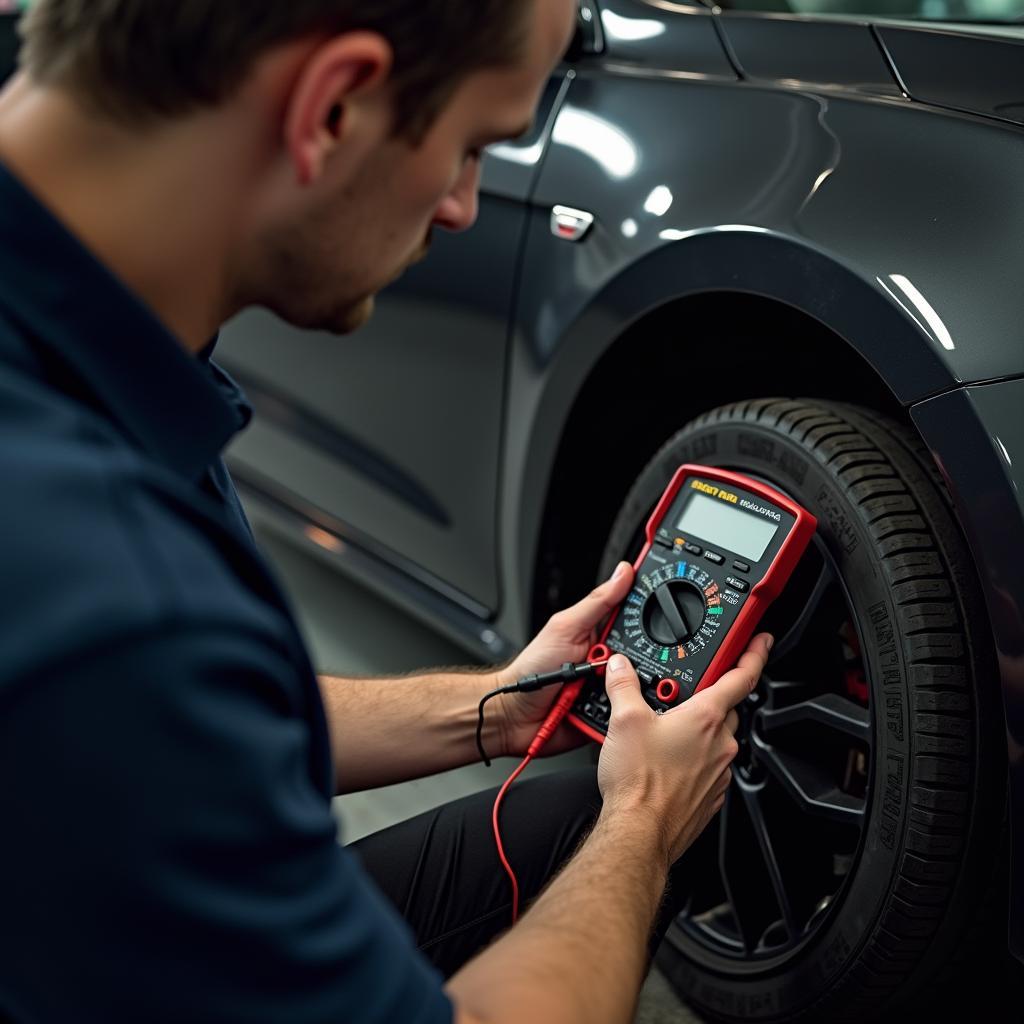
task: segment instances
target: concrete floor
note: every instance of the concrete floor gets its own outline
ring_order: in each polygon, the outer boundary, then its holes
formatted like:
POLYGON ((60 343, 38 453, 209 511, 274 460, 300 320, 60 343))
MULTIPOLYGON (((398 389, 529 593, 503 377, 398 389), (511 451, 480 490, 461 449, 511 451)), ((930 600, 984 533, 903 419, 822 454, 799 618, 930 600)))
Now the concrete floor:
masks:
MULTIPOLYGON (((468 655, 416 622, 411 622, 386 603, 347 580, 302 551, 262 530, 257 535, 265 554, 276 567, 290 595, 318 671, 341 674, 381 674, 400 673, 442 665, 469 664, 468 655), (396 615, 402 618, 402 644, 394 644, 396 615)), ((493 786, 504 779, 516 762, 499 760, 490 769, 478 764, 419 780, 335 799, 341 840, 347 843, 444 802, 493 786)), ((635 1024, 698 1024, 702 1020, 683 1006, 657 972, 653 970, 642 992, 635 1024)), ((530 772, 557 770, 563 764, 587 755, 580 751, 533 765, 530 772)))

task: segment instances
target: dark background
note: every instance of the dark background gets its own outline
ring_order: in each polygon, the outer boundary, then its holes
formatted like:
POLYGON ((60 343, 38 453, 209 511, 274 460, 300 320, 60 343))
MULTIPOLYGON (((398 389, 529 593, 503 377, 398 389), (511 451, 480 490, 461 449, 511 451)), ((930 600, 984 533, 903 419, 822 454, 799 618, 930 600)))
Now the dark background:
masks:
POLYGON ((0 16, 0 84, 4 81, 14 69, 15 56, 18 48, 18 40, 15 30, 17 16, 0 16))

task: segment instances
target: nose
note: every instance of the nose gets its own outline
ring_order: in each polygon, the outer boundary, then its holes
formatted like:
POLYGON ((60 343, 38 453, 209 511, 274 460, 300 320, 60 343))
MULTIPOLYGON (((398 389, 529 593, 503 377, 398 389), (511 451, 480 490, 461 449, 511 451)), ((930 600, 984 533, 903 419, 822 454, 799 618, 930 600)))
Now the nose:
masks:
POLYGON ((433 224, 451 232, 465 231, 475 223, 478 213, 479 201, 480 161, 476 159, 468 159, 465 164, 454 187, 440 203, 435 213, 433 224))

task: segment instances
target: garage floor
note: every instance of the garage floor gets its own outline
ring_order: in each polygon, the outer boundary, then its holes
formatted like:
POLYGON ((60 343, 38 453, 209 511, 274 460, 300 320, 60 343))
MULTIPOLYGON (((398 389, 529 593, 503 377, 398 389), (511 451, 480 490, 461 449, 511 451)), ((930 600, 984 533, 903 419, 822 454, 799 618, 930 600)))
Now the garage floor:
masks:
MULTIPOLYGON (((439 665, 466 664, 469 660, 464 652, 414 622, 402 621, 403 644, 394 644, 395 617, 402 615, 389 605, 350 582, 301 551, 265 532, 257 534, 264 551, 279 571, 290 594, 318 670, 343 674, 397 673, 439 665)), ((335 799, 335 808, 343 822, 343 839, 348 842, 449 800, 496 785, 515 764, 498 762, 490 770, 478 764, 425 779, 335 799)), ((693 1024, 702 1020, 683 1007, 655 970, 646 982, 636 1020, 637 1024, 693 1024)), ((531 771, 557 770, 564 759, 551 759, 531 767, 531 771)), ((566 758, 578 758, 582 752, 575 752, 566 758)))

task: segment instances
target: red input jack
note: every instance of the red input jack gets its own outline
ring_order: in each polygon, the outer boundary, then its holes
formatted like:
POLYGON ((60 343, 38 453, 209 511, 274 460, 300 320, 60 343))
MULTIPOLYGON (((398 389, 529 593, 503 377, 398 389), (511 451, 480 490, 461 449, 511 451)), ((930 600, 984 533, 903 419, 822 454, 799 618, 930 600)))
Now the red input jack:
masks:
POLYGON ((656 694, 659 700, 667 704, 672 704, 677 700, 680 692, 680 688, 679 683, 674 679, 668 678, 664 678, 659 681, 656 690, 656 694))

